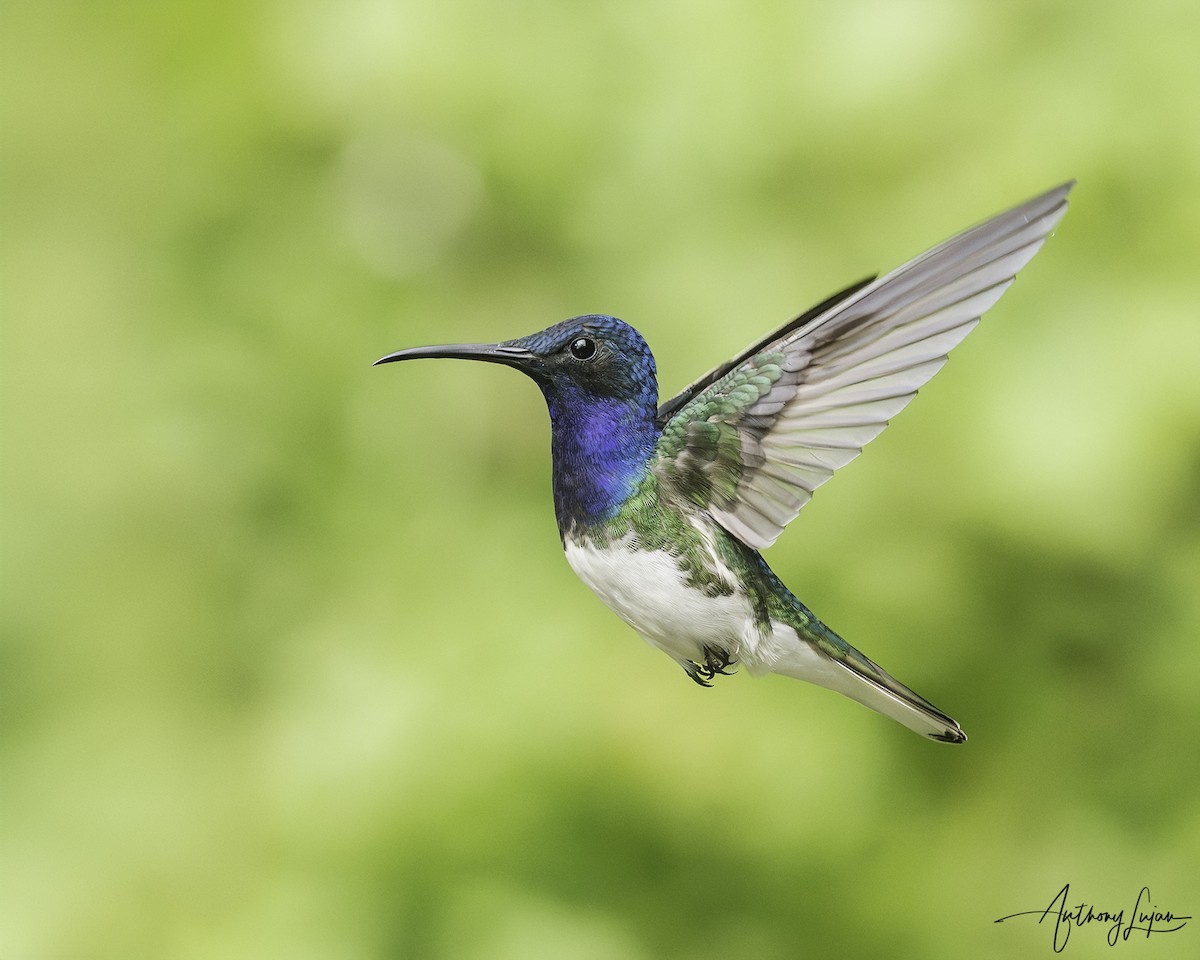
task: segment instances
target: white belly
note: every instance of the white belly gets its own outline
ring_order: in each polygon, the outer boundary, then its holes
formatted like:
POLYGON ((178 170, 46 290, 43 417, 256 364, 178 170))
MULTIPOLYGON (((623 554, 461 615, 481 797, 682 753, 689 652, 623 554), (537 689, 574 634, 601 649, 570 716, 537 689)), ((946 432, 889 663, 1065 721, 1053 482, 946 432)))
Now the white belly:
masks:
POLYGON ((621 542, 605 548, 567 543, 565 549, 567 560, 578 576, 611 609, 652 645, 662 650, 682 664, 687 660, 704 663, 704 646, 712 646, 739 658, 747 642, 753 647, 756 633, 751 607, 745 597, 736 592, 732 596, 710 597, 687 584, 674 559, 666 553, 627 549, 621 542))
MULTIPOLYGON (((738 590, 728 596, 711 597, 687 584, 674 559, 668 553, 628 549, 624 542, 605 547, 567 542, 565 546, 566 558, 579 577, 618 615, 652 645, 672 657, 695 678, 694 664, 706 663, 705 646, 723 651, 754 675, 773 671, 835 690, 905 724, 917 732, 940 739, 962 735, 954 723, 938 713, 876 666, 868 672, 827 656, 789 624, 775 620, 759 629, 749 602, 738 590)), ((731 582, 737 582, 711 550, 706 559, 709 569, 731 582)))

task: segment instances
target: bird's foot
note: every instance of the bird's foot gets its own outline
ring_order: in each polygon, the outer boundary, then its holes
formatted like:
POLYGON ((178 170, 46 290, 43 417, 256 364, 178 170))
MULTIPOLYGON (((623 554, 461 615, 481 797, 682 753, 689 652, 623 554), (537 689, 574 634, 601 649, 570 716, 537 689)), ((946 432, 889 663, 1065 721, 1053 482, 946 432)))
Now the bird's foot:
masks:
POLYGON ((685 669, 692 680, 701 686, 710 687, 714 684, 710 682, 718 675, 732 675, 737 661, 726 651, 709 646, 705 646, 703 650, 704 656, 704 664, 698 664, 689 660, 685 665, 685 669))

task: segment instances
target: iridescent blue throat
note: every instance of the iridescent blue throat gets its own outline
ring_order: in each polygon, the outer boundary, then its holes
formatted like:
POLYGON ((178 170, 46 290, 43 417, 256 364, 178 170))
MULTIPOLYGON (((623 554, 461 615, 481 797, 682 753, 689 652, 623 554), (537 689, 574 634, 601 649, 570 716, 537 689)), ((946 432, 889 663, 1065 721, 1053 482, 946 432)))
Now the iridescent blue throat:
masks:
POLYGON ((553 489, 555 508, 559 526, 564 535, 573 527, 597 524, 610 520, 635 491, 648 469, 659 433, 655 420, 657 395, 652 376, 647 388, 636 401, 596 395, 582 390, 571 381, 564 378, 542 384, 552 423, 553 489))

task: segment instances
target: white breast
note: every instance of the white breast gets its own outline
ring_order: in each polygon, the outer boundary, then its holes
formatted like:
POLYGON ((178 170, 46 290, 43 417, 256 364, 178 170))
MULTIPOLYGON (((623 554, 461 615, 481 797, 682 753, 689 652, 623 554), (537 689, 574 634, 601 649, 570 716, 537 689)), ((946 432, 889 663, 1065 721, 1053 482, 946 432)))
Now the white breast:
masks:
POLYGON ((565 547, 567 560, 581 580, 595 592, 603 602, 650 643, 681 663, 688 660, 704 662, 703 648, 707 645, 726 650, 737 657, 753 626, 752 610, 745 597, 736 592, 732 596, 710 597, 686 583, 674 559, 664 552, 631 549, 623 542, 604 547, 568 542, 565 547))

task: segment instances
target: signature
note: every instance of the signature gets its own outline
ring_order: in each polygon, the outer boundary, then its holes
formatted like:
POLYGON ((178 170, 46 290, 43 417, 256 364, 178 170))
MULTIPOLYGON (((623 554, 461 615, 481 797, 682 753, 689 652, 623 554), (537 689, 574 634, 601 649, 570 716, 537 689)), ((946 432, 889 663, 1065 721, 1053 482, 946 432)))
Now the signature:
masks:
POLYGON ((1124 909, 1115 912, 1084 902, 1069 906, 1069 882, 1058 893, 1045 908, 1019 912, 998 919, 994 922, 999 923, 1025 916, 1037 916, 1039 924, 1053 919, 1053 949, 1057 954, 1065 949, 1073 928, 1095 923, 1107 926, 1107 942, 1112 947, 1119 941, 1127 941, 1133 933, 1144 934, 1147 939, 1153 934, 1171 933, 1182 929, 1192 917, 1175 914, 1152 903, 1150 891, 1146 885, 1141 888, 1128 915, 1124 909))

